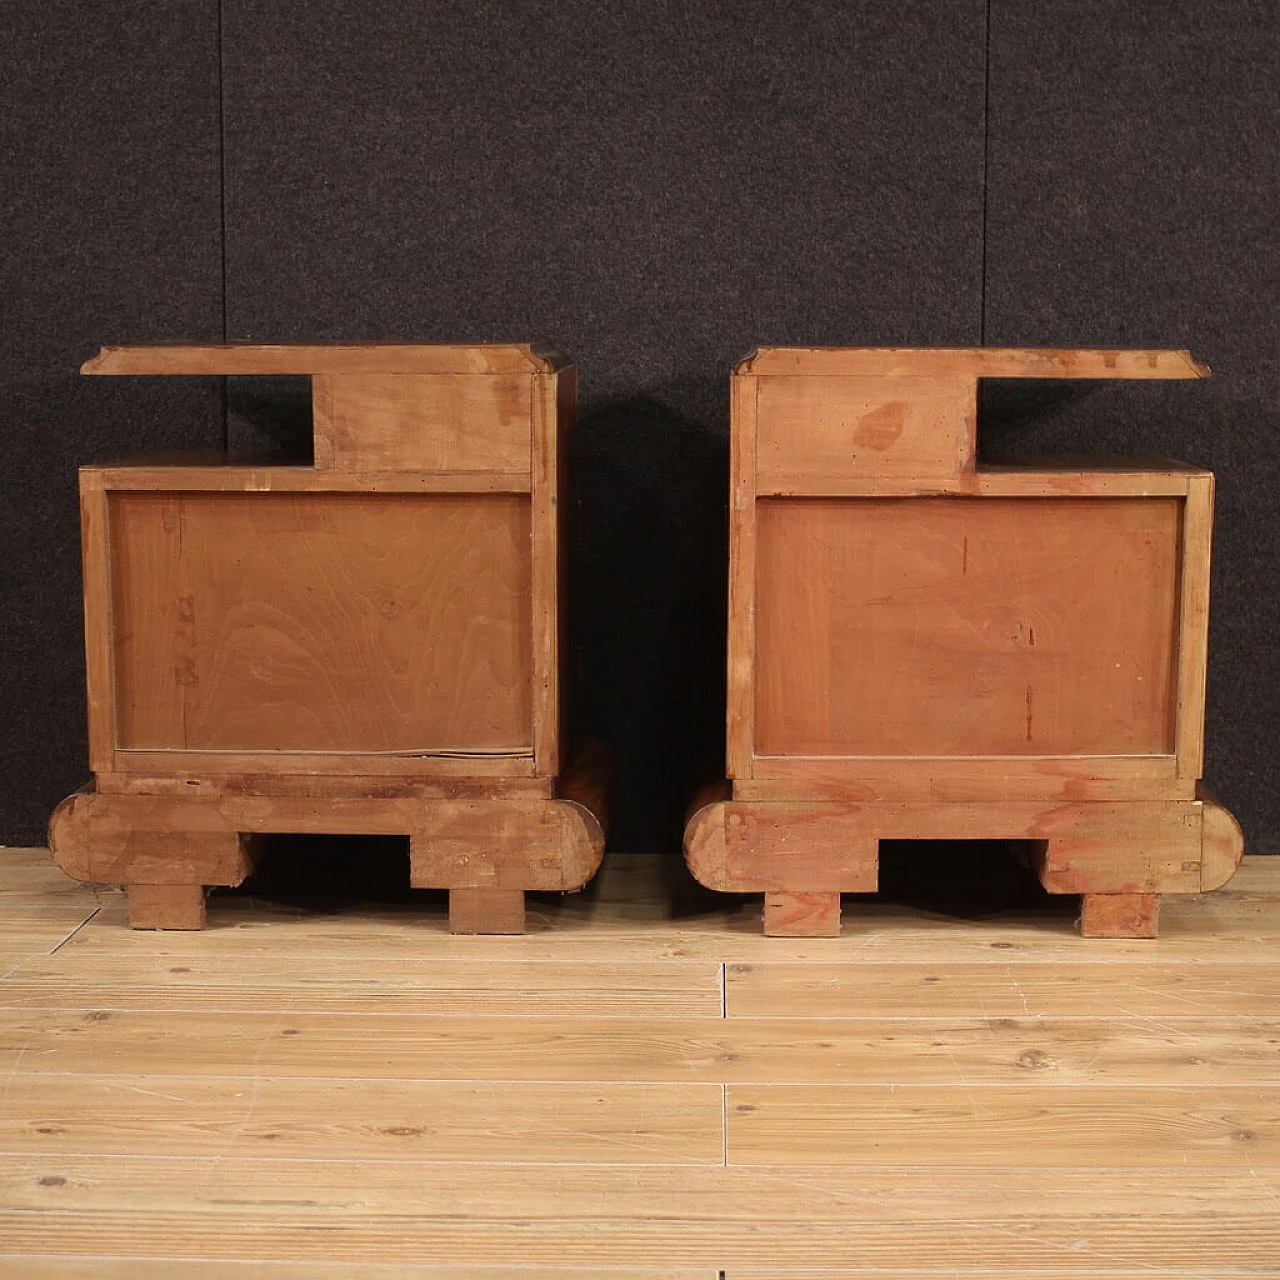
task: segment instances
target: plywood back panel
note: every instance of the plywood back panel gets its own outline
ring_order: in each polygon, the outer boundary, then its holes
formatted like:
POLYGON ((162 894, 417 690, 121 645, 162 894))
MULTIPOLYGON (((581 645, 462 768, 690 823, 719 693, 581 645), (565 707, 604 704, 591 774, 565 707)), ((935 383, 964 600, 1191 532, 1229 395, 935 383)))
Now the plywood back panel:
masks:
POLYGON ((1164 498, 1059 498, 766 499, 758 502, 755 696, 756 754, 805 756, 1158 754, 1172 751, 1181 500, 1164 498))
POLYGON ((756 377, 759 485, 763 490, 794 478, 847 477, 851 472, 870 475, 922 477, 949 476, 973 467, 976 432, 976 383, 971 379, 821 375, 756 377))
POLYGON ((524 495, 220 494, 111 493, 110 530, 117 739, 119 747, 188 750, 396 752, 529 750, 531 743, 529 504, 524 495))
POLYGON ((528 374, 363 374, 318 374, 312 377, 316 467, 322 469, 529 472, 532 380, 528 374))

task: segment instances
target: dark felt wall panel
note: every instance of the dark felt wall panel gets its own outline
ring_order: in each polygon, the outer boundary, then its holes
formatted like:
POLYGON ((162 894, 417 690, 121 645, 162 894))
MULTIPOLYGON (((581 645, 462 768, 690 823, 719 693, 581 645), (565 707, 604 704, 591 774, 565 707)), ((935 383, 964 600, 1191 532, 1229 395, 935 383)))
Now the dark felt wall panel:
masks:
MULTIPOLYGON (((976 342, 979 321, 984 9, 979 2, 689 3, 354 3, 314 4, 231 0, 225 8, 229 332, 236 338, 554 339, 578 360, 584 403, 577 444, 580 511, 577 724, 610 740, 617 762, 613 846, 678 848, 685 792, 699 755, 722 761, 727 372, 755 343, 976 342)), ((232 442, 254 445, 282 435, 248 390, 233 388, 232 442)))
POLYGON ((1280 23, 1275 5, 1254 0, 1148 5, 1086 0, 1035 6, 995 0, 991 32, 991 111, 985 339, 990 344, 1185 346, 1210 363, 1216 376, 1207 383, 1048 389, 995 387, 987 404, 1003 425, 987 434, 989 449, 1161 453, 1212 468, 1218 474, 1206 779, 1244 824, 1250 850, 1280 852, 1280 794, 1271 741, 1276 714, 1277 650, 1277 407, 1280 403, 1280 233, 1277 140, 1280 136, 1280 23))
POLYGON ((52 805, 86 780, 79 540, 75 471, 79 464, 157 446, 217 446, 223 437, 219 387, 212 383, 80 379, 75 370, 105 341, 147 341, 185 334, 213 338, 221 333, 217 35, 216 3, 191 0, 132 9, 130 19, 79 0, 44 0, 5 7, 0 144, 5 166, 0 215, 0 344, 0 424, 5 456, 0 482, 0 594, 4 652, 0 792, 0 843, 41 844, 52 805))
MULTIPOLYGON (((0 422, 7 448, 3 498, 4 754, 0 776, 0 841, 39 842, 51 805, 85 777, 75 465, 156 445, 207 446, 222 438, 223 389, 215 380, 77 380, 73 369, 102 342, 189 338, 556 339, 579 360, 585 401, 576 447, 580 500, 577 725, 611 740, 619 765, 614 847, 674 849, 688 780, 722 745, 726 386, 729 363, 756 342, 1190 345, 1219 375, 1204 385, 992 385, 987 396, 987 453, 1139 450, 1181 456, 1220 473, 1207 776, 1245 822, 1252 849, 1275 849, 1275 563, 1278 134, 1274 5, 1234 0, 1212 7, 1071 0, 1047 7, 992 0, 988 80, 986 0, 846 3, 385 3, 180 0, 105 22, 101 6, 28 0, 9 9, 0 130, 6 153, 0 422)), ((296 444, 307 430, 305 386, 230 382, 226 429, 234 445, 296 444)))

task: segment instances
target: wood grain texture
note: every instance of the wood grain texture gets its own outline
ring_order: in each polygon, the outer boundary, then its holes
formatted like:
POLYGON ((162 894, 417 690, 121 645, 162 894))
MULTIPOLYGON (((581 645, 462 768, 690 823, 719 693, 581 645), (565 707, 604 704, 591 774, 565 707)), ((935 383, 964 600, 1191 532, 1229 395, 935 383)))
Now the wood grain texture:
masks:
MULTIPOLYGON (((1278 1018, 1167 1018, 1159 1021, 1031 1018, 832 1021, 822 1026, 794 1017, 674 1020, 496 1017, 408 1019, 391 1015, 243 1014, 233 1020, 215 1013, 127 1010, 96 1018, 97 1011, 4 1009, 0 1011, 0 1068, 37 1074, 86 1073, 240 1076, 254 1062, 264 1075, 334 1079, 358 1075, 380 1080, 589 1082, 607 1079, 653 1084, 728 1083, 891 1084, 901 1080, 950 1088, 965 1085, 1071 1086, 1122 1085, 1263 1087, 1273 1083, 1280 1063, 1278 1018)), ((828 954, 839 944, 824 938, 828 954)))
POLYGON ((1158 894, 1144 893, 1085 893, 1082 898, 1081 932, 1084 937, 1121 938, 1154 938, 1158 935, 1160 899, 1158 894))
POLYGON ((1243 975, 1238 965, 1205 960, 1200 963, 1124 961, 1124 982, 1117 982, 1113 961, 1068 965, 988 964, 920 961, 878 962, 871 957, 863 961, 733 962, 726 966, 726 1017, 759 1016, 784 1008, 793 1016, 819 1019, 897 1016, 907 1018, 976 1017, 1135 1017, 1137 1008, 1148 1018, 1233 1015, 1248 1017, 1266 1016, 1280 999, 1280 964, 1257 962, 1243 975))
POLYGON ((755 711, 758 754, 792 756, 1165 754, 1173 749, 1173 651, 1178 590, 1179 506, 1174 499, 923 500, 772 500, 759 503, 755 711))
POLYGON ((568 495, 559 490, 566 460, 561 457, 560 433, 568 425, 561 411, 559 377, 541 376, 532 381, 532 493, 530 515, 530 659, 532 738, 535 772, 541 776, 555 776, 560 772, 568 742, 562 733, 561 630, 565 615, 561 591, 566 589, 562 513, 568 495))
POLYGON ((312 386, 316 468, 322 470, 393 472, 398 471, 519 473, 530 470, 531 400, 532 377, 527 373, 484 376, 453 374, 324 374, 313 377, 312 386))
POLYGON ((1232 1089, 1167 1089, 1155 1100, 1146 1089, 1099 1087, 1090 1090, 1016 1087, 987 1089, 961 1085, 951 1091, 907 1086, 733 1086, 727 1094, 729 1160, 735 1165, 776 1164, 785 1150, 788 1164, 832 1165, 852 1160, 864 1165, 1007 1165, 1009 1151, 1023 1145, 1034 1150, 1038 1167, 1104 1168, 1280 1167, 1280 1087, 1232 1089))
POLYGON ((113 660, 114 639, 111 612, 112 576, 111 535, 107 495, 97 478, 80 474, 80 518, 85 646, 89 768, 94 771, 110 769, 117 738, 117 696, 115 667, 113 660))
POLYGON ((841 470, 830 464, 823 470, 779 470, 761 476, 756 490, 760 496, 803 497, 834 496, 857 497, 928 497, 935 496, 998 497, 1186 497, 1196 477, 1208 474, 1168 459, 1069 458, 1053 459, 1036 458, 1016 467, 983 464, 974 469, 947 475, 895 475, 865 471, 841 470))
POLYGON ((219 455, 212 461, 201 452, 165 454, 161 459, 146 455, 133 460, 81 469, 82 485, 97 485, 113 492, 220 493, 529 493, 531 482, 528 468, 516 471, 441 471, 405 470, 321 471, 311 467, 282 465, 256 456, 219 455))
MULTIPOLYGON (((211 1261, 186 1258, 53 1257, 28 1254, 21 1257, 0 1257, 0 1280, 351 1280, 351 1263, 331 1263, 320 1259, 304 1263, 283 1262, 259 1258, 211 1261)), ((359 1264, 360 1280, 511 1280, 510 1268, 409 1262, 385 1263, 363 1260, 359 1264)), ((589 1269, 539 1265, 522 1268, 535 1280, 719 1280, 719 1272, 705 1268, 594 1268, 589 1269)))
MULTIPOLYGON (((424 959, 373 955, 325 956, 305 949, 269 957, 227 950, 215 957, 183 956, 180 961, 147 950, 95 956, 90 964, 70 968, 55 957, 37 955, 11 964, 0 988, 0 1005, 30 1009, 80 1007, 109 1011, 165 1008, 228 1013, 281 1012, 387 1013, 410 1017, 531 1015, 601 1017, 719 1017, 722 1008, 721 965, 711 960, 654 960, 643 961, 480 959, 439 955, 424 959)), ((82 916, 63 926, 58 942, 82 916)))
POLYGON ((908 348, 761 347, 737 365, 737 374, 788 374, 898 377, 929 376, 962 378, 1020 378, 1187 379, 1209 377, 1208 366, 1194 359, 1188 351, 1083 348, 908 348))
POLYGON ((1043 886, 1053 893, 1195 893, 1200 892, 1204 805, 1200 802, 1050 803, 1012 800, 1007 802, 911 804, 834 802, 732 801, 706 806, 691 818, 686 828, 685 851, 690 870, 700 883, 721 892, 802 891, 871 892, 877 884, 878 844, 881 839, 930 840, 1031 840, 1043 843, 1033 858, 1043 886))
POLYGON ((1211 794, 1202 785, 1196 789, 1203 802, 1203 829, 1201 891, 1206 892, 1221 888, 1235 875, 1244 855, 1244 837, 1239 824, 1230 813, 1213 799, 1211 794))
POLYGON ((179 1155, 193 1161, 225 1154, 232 1143, 239 1153, 274 1159, 323 1157, 340 1147, 346 1159, 627 1164, 718 1164, 722 1157, 722 1094, 715 1084, 534 1084, 380 1080, 375 1088, 364 1079, 210 1078, 148 1074, 144 1080, 86 1073, 53 1079, 17 1072, 9 1077, 8 1107, 0 1120, 0 1151, 125 1155, 144 1147, 151 1155, 179 1155))
POLYGON ((171 343, 140 346, 107 346, 81 367, 81 374, 144 375, 417 374, 526 374, 558 368, 564 358, 545 344, 505 344, 477 345, 390 343, 269 344, 231 343, 197 344, 171 343))
POLYGON ((523 934, 525 926, 525 897, 522 889, 480 888, 455 888, 449 890, 449 931, 454 934, 473 935, 478 934, 511 935, 523 934))
POLYGON ((756 651, 755 618, 757 511, 757 383, 755 379, 735 378, 731 380, 729 558, 727 654, 727 775, 734 780, 752 777, 752 759, 755 752, 755 679, 756 651))
POLYGON ((1215 488, 1213 476, 1194 477, 1185 505, 1182 524, 1182 557, 1180 581, 1175 735, 1179 772, 1182 777, 1199 779, 1203 773, 1205 700, 1208 656, 1208 627, 1211 543, 1215 488))
POLYGON ((797 757, 756 755, 753 759, 753 778, 734 781, 734 798, 747 802, 812 800, 907 803, 926 801, 942 803, 982 803, 1012 799, 1074 802, 1099 801, 1192 800, 1196 794, 1196 782, 1177 777, 1176 757, 1169 755, 996 756, 919 756, 797 757))
MULTIPOLYGON (((351 1280, 351 1264, 316 1260, 304 1263, 283 1262, 259 1258, 211 1261, 186 1258, 53 1257, 28 1254, 20 1257, 0 1257, 0 1280, 351 1280)), ((360 1280, 511 1280, 510 1268, 408 1262, 385 1263, 362 1260, 359 1264, 360 1280)), ((703 1268, 582 1268, 537 1265, 523 1268, 534 1280, 719 1280, 719 1271, 703 1268)))
POLYGON ((596 1270, 645 1260, 651 1267, 742 1266, 776 1275, 784 1268, 844 1268, 874 1276, 877 1268, 958 1276, 1027 1276, 1030 1257, 1050 1276, 1145 1269, 1223 1268, 1224 1275, 1273 1271, 1275 1170, 1050 1170, 974 1171, 970 1169, 618 1167, 479 1166, 335 1161, 320 1180, 314 1162, 236 1160, 205 1161, 196 1177, 178 1178, 175 1160, 20 1156, 11 1161, 3 1189, 15 1206, 0 1219, 9 1249, 100 1255, 106 1247, 144 1257, 251 1258, 426 1264, 466 1257, 471 1264, 525 1270, 534 1262, 596 1270))
MULTIPOLYGON (((381 958, 390 969, 465 957, 480 961, 631 962, 654 959, 731 962, 830 962, 834 956, 827 939, 780 941, 759 936, 760 901, 713 900, 673 919, 671 890, 682 874, 643 855, 610 855, 585 894, 540 897, 530 906, 527 934, 522 940, 448 937, 444 898, 406 905, 369 903, 352 910, 318 912, 295 906, 217 895, 210 933, 146 937, 147 954, 174 965, 270 962, 277 930, 287 930, 290 948, 321 963, 381 958)), ((1196 968, 1209 960, 1243 967, 1273 962, 1280 937, 1280 916, 1272 906, 1280 885, 1280 860, 1246 858, 1234 881, 1218 894, 1167 896, 1162 905, 1164 936, 1157 940, 1101 940, 1082 948, 1077 927, 1078 901, 1045 895, 1032 902, 994 908, 959 928, 956 918, 890 901, 848 896, 841 905, 846 927, 838 954, 860 963, 918 961, 924 953, 940 964, 1067 967, 1159 961, 1196 968)), ((118 938, 128 936, 124 896, 114 889, 76 884, 49 862, 41 870, 57 894, 56 904, 11 910, 11 932, 0 931, 0 946, 28 958, 56 946, 90 964, 115 955, 118 938), (31 924, 34 910, 50 921, 48 932, 31 924)))
MULTIPOLYGON (((374 779, 367 795, 377 795, 381 787, 388 786, 393 796, 404 783, 429 779, 433 785, 449 785, 444 780, 485 784, 492 779, 503 789, 511 783, 536 782, 531 749, 452 749, 424 754, 417 752, 370 753, 366 751, 282 751, 192 750, 170 748, 162 749, 116 749, 111 762, 117 777, 153 777, 162 772, 184 779, 226 776, 272 776, 318 778, 344 774, 374 779)), ((274 790, 260 788, 266 794, 275 794, 274 790)))
POLYGON ((206 916, 205 890, 202 883, 192 884, 163 883, 159 884, 137 883, 128 890, 129 920, 132 929, 155 929, 198 930, 205 928, 206 916))
POLYGON ((484 1280, 517 1273, 550 1280, 709 1280, 709 1276, 958 1280, 1130 1280, 1151 1273, 1231 1279, 1273 1273, 1280 1253, 1276 995, 1280 860, 1250 859, 1222 892, 1168 899, 1166 938, 1079 943, 1068 904, 1048 900, 968 918, 888 901, 847 900, 860 928, 844 938, 761 938, 757 909, 720 899, 674 918, 668 872, 656 858, 613 856, 588 894, 532 900, 526 937, 450 937, 441 900, 428 910, 355 905, 320 913, 244 898, 225 899, 208 933, 129 933, 122 894, 66 881, 42 852, 0 850, 0 1216, 0 1276, 87 1280, 87 1276, 403 1277, 484 1280))
POLYGON ((898 378, 772 375, 757 378, 757 488, 767 493, 849 475, 907 477, 918 480, 954 476, 973 469, 976 446, 976 395, 973 381, 920 377, 898 378))
POLYGON ((251 871, 252 860, 245 836, 251 833, 395 835, 408 836, 410 884, 420 888, 569 891, 581 888, 599 867, 605 837, 595 816, 583 806, 567 801, 527 796, 465 792, 454 799, 398 795, 393 787, 390 794, 357 796, 181 791, 166 794, 78 792, 60 805, 51 822, 51 853, 61 869, 81 880, 122 884, 238 885, 251 871))
POLYGON ((429 497, 235 494, 170 496, 138 493, 112 496, 113 619, 119 747, 251 751, 415 752, 528 748, 530 741, 528 646, 528 508, 517 496, 429 497))
POLYGON ((766 936, 838 937, 840 933, 840 896, 838 891, 816 892, 770 891, 765 893, 763 908, 763 930, 766 936))

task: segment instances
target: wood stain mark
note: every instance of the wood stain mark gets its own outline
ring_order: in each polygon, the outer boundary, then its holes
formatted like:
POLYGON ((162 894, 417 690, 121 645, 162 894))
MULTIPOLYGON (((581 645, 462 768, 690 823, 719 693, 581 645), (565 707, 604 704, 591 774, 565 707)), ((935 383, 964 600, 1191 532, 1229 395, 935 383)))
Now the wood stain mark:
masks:
POLYGON ((1029 743, 1032 739, 1033 729, 1033 690, 1031 686, 1027 684, 1025 694, 1025 729, 1026 739, 1029 743))
POLYGON ((900 401, 886 403, 861 416, 853 435, 853 444, 879 451, 885 451, 896 442, 903 433, 908 405, 900 401))

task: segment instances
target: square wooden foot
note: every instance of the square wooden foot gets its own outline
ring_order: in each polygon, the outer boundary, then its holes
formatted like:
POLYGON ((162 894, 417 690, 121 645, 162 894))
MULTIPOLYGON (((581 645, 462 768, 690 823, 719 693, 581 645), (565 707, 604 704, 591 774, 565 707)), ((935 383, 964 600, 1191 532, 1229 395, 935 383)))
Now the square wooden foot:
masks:
POLYGON ((769 936, 803 936, 808 937, 839 936, 841 921, 840 896, 838 892, 766 892, 764 899, 764 933, 769 936))
POLYGON ((1084 894, 1082 901, 1081 932, 1085 937, 1154 938, 1158 933, 1160 895, 1156 894, 1084 894))
POLYGON ((136 929, 200 930, 206 925, 206 890, 202 885, 130 884, 127 888, 130 927, 136 929))
POLYGON ((518 890, 464 888, 449 890, 449 932, 457 934, 520 934, 524 932, 525 922, 524 891, 518 890))

